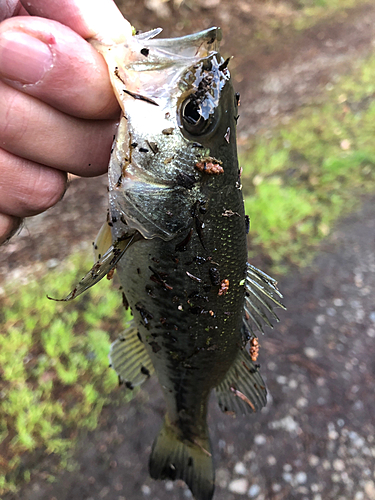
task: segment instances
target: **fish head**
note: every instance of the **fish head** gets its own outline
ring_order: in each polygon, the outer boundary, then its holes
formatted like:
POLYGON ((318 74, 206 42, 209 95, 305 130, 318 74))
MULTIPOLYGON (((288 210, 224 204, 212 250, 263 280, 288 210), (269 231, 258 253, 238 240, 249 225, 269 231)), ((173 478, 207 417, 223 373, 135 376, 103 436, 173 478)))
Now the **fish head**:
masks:
MULTIPOLYGON (((103 55, 108 65, 112 84, 123 113, 114 144, 109 169, 110 212, 129 227, 137 230, 146 238, 159 237, 168 241, 188 226, 191 218, 191 207, 200 195, 202 175, 197 166, 202 158, 213 158, 219 149, 214 147, 218 133, 223 146, 228 146, 230 140, 225 141, 224 136, 228 129, 227 116, 234 122, 235 110, 234 95, 230 82, 230 74, 219 52, 221 33, 220 28, 212 28, 199 33, 174 39, 155 39, 160 30, 133 36, 127 43, 114 45, 94 44, 103 55)), ((235 136, 232 136, 231 149, 235 156, 235 136)))

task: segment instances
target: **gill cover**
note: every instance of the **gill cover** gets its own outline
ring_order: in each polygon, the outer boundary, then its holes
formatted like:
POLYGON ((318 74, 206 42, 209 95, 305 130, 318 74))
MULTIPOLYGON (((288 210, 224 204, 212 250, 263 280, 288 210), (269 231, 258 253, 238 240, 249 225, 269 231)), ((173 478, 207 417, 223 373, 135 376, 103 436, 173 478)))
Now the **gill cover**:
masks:
POLYGON ((200 135, 208 133, 220 99, 221 90, 229 79, 229 72, 221 70, 222 60, 218 52, 221 33, 220 28, 213 28, 199 33, 175 39, 153 39, 161 30, 156 30, 133 37, 128 43, 111 45, 93 41, 93 45, 104 57, 108 65, 111 81, 123 113, 114 143, 109 166, 109 188, 110 210, 114 224, 112 231, 114 238, 118 237, 126 224, 129 229, 136 229, 145 238, 159 237, 168 241, 189 225, 191 219, 190 208, 199 197, 199 175, 195 167, 201 155, 210 153, 204 148, 199 148, 200 135), (191 98, 198 93, 200 99, 191 98))

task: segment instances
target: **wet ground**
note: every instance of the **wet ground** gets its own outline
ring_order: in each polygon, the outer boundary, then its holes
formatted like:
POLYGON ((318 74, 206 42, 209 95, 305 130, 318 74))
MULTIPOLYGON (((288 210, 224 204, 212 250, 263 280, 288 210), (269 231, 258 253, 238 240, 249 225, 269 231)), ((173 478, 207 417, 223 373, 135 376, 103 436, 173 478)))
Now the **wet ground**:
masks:
MULTIPOLYGON (((289 311, 280 313, 281 324, 260 339, 262 372, 269 391, 269 403, 261 413, 251 418, 232 418, 222 414, 213 399, 209 419, 217 473, 216 500, 250 498, 261 500, 375 500, 375 364, 375 198, 368 198, 359 212, 344 220, 322 245, 319 254, 311 267, 279 281, 289 311)), ((159 428, 164 410, 160 391, 155 381, 151 379, 132 402, 125 406, 108 407, 103 411, 99 428, 81 439, 75 457, 79 470, 61 473, 55 484, 49 484, 40 473, 19 495, 7 495, 3 500, 181 500, 192 497, 183 483, 155 482, 148 477, 147 464, 152 442, 159 428)), ((267 127, 318 95, 322 87, 346 69, 355 58, 364 56, 372 49, 375 36, 375 6, 371 4, 353 11, 350 15, 313 28, 301 38, 287 40, 265 51, 242 53, 235 72, 242 95, 242 136, 260 128, 267 127)), ((4 249, 0 258, 0 274, 21 279, 37 267, 53 266, 53 259, 67 256, 84 240, 90 243, 101 223, 106 202, 105 179, 74 180, 63 202, 53 209, 29 222, 23 232, 4 249)), ((215 15, 210 8, 195 30, 221 20, 228 25, 235 15, 246 20, 246 2, 237 2, 231 18, 215 15)), ((146 11, 151 18, 149 26, 165 25, 166 21, 153 19, 153 11, 146 11)))

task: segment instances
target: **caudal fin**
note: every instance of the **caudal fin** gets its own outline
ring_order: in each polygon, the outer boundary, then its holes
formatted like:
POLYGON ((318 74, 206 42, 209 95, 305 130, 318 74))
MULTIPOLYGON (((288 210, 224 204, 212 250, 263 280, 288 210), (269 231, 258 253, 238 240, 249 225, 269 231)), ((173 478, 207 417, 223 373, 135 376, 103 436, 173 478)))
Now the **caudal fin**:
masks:
POLYGON ((164 423, 153 445, 149 464, 150 476, 154 479, 172 479, 170 480, 182 479, 187 484, 196 500, 211 500, 214 492, 214 471, 211 454, 208 433, 203 439, 201 438, 195 442, 191 442, 187 440, 182 441, 174 427, 164 420, 164 423))

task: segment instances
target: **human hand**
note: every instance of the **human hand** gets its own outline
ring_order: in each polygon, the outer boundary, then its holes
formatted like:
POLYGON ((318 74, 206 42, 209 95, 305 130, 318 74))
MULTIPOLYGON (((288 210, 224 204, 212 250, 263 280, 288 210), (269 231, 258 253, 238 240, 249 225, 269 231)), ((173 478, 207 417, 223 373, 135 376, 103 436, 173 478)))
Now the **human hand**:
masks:
POLYGON ((112 0, 57 0, 8 0, 0 2, 0 244, 7 240, 18 228, 22 218, 42 212, 60 200, 66 190, 66 173, 70 172, 82 176, 93 176, 103 174, 107 169, 112 141, 119 115, 119 108, 111 87, 106 64, 103 59, 86 40, 97 36, 123 42, 131 33, 131 27, 118 10, 112 0))

